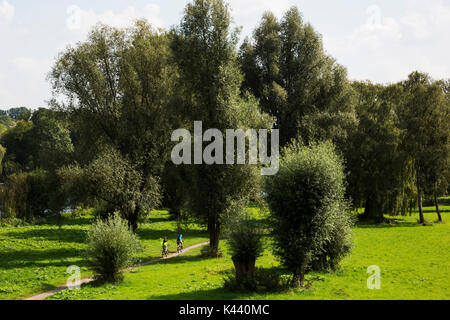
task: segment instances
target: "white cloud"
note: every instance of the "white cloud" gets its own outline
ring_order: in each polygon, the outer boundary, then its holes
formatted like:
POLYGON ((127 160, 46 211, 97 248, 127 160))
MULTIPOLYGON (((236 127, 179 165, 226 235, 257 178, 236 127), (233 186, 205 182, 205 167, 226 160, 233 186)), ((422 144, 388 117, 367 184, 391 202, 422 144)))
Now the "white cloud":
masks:
POLYGON ((46 75, 50 71, 51 60, 40 59, 24 56, 15 57, 10 60, 5 62, 6 69, 0 64, 0 70, 6 71, 0 74, 0 107, 23 106, 34 108, 41 107, 45 107, 45 101, 49 100, 51 93, 49 84, 45 81, 46 75))
POLYGON ((407 0, 405 4, 405 10, 401 16, 395 18, 383 15, 382 7, 372 6, 367 9, 367 19, 365 23, 357 27, 346 37, 335 38, 324 35, 324 41, 329 53, 336 57, 340 63, 348 67, 350 77, 354 79, 369 79, 375 82, 396 82, 407 77, 410 72, 418 70, 430 73, 434 78, 445 78, 450 76, 450 65, 448 61, 448 53, 450 49, 450 43, 448 33, 450 29, 450 2, 445 2, 441 0, 422 1, 414 0, 407 0))
POLYGON ((280 19, 283 15, 292 5, 291 0, 279 0, 275 1, 271 0, 229 0, 228 2, 232 10, 232 16, 236 25, 243 27, 242 33, 243 37, 247 36, 251 36, 253 30, 259 23, 264 12, 269 11, 273 12, 280 19))
POLYGON ((50 30, 46 28, 28 28, 19 21, 12 21, 11 6, 4 0, 0 0, 0 38, 2 42, 8 44, 7 50, 0 50, 0 108, 7 108, 13 106, 21 105, 33 108, 44 107, 51 96, 50 84, 46 80, 46 75, 50 71, 55 55, 64 49, 66 45, 85 39, 87 33, 93 25, 100 22, 117 27, 129 27, 133 21, 140 18, 145 18, 155 27, 163 27, 163 22, 160 16, 160 6, 151 3, 141 8, 129 6, 121 11, 111 11, 97 12, 91 9, 84 10, 74 6, 67 8, 65 25, 61 29, 50 30), (8 25, 1 27, 1 20, 8 21, 8 25), (29 49, 36 45, 41 45, 34 51, 29 49), (3 12, 8 12, 7 16, 3 12))
POLYGON ((400 29, 400 26, 395 19, 388 17, 383 17, 381 10, 378 6, 370 6, 367 10, 368 17, 366 23, 357 28, 349 38, 348 36, 348 46, 354 48, 360 46, 367 48, 376 49, 382 47, 386 40, 391 41, 399 41, 402 37, 402 33, 400 29))
POLYGON ((15 10, 14 6, 10 4, 7 0, 3 0, 0 4, 0 24, 3 23, 4 23, 8 24, 12 22, 14 15, 15 10))
POLYGON ((69 30, 85 33, 91 29, 96 24, 100 22, 112 26, 121 28, 129 26, 134 21, 141 18, 147 19, 154 27, 159 28, 164 26, 163 22, 160 16, 160 8, 158 5, 149 3, 141 11, 132 6, 129 6, 120 12, 115 12, 110 10, 102 13, 96 13, 93 9, 84 10, 76 6, 71 6, 67 9, 68 17, 66 23, 66 25, 69 30))

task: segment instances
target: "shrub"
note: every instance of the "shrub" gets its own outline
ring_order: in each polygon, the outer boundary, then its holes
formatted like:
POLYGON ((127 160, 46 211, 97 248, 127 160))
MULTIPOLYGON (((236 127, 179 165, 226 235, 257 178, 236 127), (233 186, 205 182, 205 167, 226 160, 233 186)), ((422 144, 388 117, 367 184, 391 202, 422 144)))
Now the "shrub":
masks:
POLYGON ((275 254, 279 257, 283 265, 293 273, 293 286, 303 286, 305 273, 310 264, 325 254, 325 257, 333 258, 333 265, 337 262, 347 250, 347 240, 350 230, 346 222, 344 228, 339 220, 347 210, 347 203, 344 197, 345 192, 343 164, 339 156, 337 156, 331 143, 322 143, 304 147, 295 142, 283 150, 283 155, 280 162, 280 170, 277 175, 268 177, 266 186, 267 198, 270 209, 270 224, 273 229, 273 233, 275 254))
POLYGON ((123 278, 121 271, 125 268, 132 266, 135 261, 136 254, 143 249, 136 235, 129 229, 127 221, 122 219, 118 213, 116 213, 105 220, 98 220, 93 224, 91 229, 88 234, 88 243, 87 256, 91 267, 96 274, 102 281, 115 283, 120 282, 123 278))
POLYGON ((8 218, 0 219, 0 226, 3 227, 17 227, 28 226, 29 224, 25 221, 24 220, 13 217, 8 218))
POLYGON ((315 271, 324 271, 335 270, 340 262, 346 255, 350 253, 353 247, 353 243, 352 228, 356 220, 356 216, 352 215, 346 202, 342 201, 342 208, 336 208, 329 217, 330 225, 329 239, 326 239, 321 253, 316 256, 311 263, 311 269, 315 271))
POLYGON ((245 213, 237 216, 229 220, 227 226, 228 244, 232 257, 235 268, 236 277, 237 281, 246 281, 246 278, 253 278, 253 274, 255 266, 256 259, 261 256, 264 250, 262 240, 262 233, 260 229, 259 230, 249 215, 245 213))

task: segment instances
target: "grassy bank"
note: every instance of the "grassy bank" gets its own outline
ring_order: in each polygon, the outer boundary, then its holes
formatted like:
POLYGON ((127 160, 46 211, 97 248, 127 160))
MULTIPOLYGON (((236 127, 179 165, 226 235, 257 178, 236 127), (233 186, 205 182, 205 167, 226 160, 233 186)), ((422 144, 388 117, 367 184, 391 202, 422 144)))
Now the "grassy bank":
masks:
MULTIPOLYGON (((86 235, 92 221, 92 217, 79 218, 65 218, 61 229, 54 223, 20 227, 0 227, 0 299, 18 299, 49 290, 66 282, 68 276, 65 272, 68 266, 76 265, 81 268, 83 278, 91 275, 87 268, 86 260, 83 256, 86 235)), ((140 226, 138 234, 146 250, 140 254, 139 259, 145 261, 159 257, 161 253, 161 239, 166 235, 170 241, 172 239, 169 251, 176 251, 176 224, 168 219, 167 212, 157 211, 151 214, 145 223, 140 226)), ((190 225, 185 232, 187 246, 207 241, 207 235, 204 229, 196 225, 190 225)))
MULTIPOLYGON (((222 245, 224 256, 218 259, 205 259, 200 256, 200 249, 161 263, 144 267, 125 275, 125 280, 122 284, 100 286, 94 283, 85 286, 80 290, 60 292, 49 299, 163 299, 340 299, 450 299, 450 224, 435 224, 425 227, 417 224, 417 215, 410 217, 395 217, 393 224, 375 225, 359 225, 354 229, 355 239, 355 247, 352 254, 343 261, 339 271, 328 274, 313 273, 306 276, 312 288, 305 290, 290 290, 274 293, 233 293, 223 289, 223 279, 225 274, 234 268, 224 242, 222 245), (366 283, 368 277, 367 268, 373 264, 381 268, 381 290, 368 290, 366 283)), ((263 256, 257 262, 257 266, 265 268, 279 268, 279 264, 268 248, 263 256)), ((426 208, 426 217, 429 222, 434 221, 436 217, 432 208, 426 208)), ((444 221, 450 221, 450 207, 442 207, 444 221)))

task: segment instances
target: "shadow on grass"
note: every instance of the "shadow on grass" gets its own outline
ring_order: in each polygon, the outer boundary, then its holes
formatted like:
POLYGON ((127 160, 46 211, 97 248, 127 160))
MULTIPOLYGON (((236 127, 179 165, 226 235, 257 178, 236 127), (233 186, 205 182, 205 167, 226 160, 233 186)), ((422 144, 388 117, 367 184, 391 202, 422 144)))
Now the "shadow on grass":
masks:
POLYGON ((145 223, 165 223, 176 222, 175 220, 171 220, 167 218, 163 217, 149 217, 145 219, 145 223))
POLYGON ((25 231, 18 231, 5 233, 6 237, 18 239, 22 240, 43 239, 50 241, 55 241, 73 243, 84 243, 86 238, 87 230, 60 228, 62 229, 52 228, 46 228, 42 227, 38 229, 32 229, 25 231))
MULTIPOLYGON (((146 229, 141 228, 137 230, 137 234, 141 239, 146 240, 157 240, 164 239, 162 238, 167 235, 169 242, 172 238, 174 242, 177 236, 177 232, 175 230, 163 229, 162 230, 146 229)), ((206 234, 206 232, 202 231, 195 230, 191 231, 187 230, 188 231, 183 232, 183 236, 185 239, 190 238, 197 238, 202 236, 206 234)))
POLYGON ((61 248, 61 249, 31 250, 18 250, 3 252, 0 257, 0 268, 3 269, 24 268, 31 267, 55 267, 68 266, 70 263, 64 259, 71 259, 76 258, 79 260, 71 260, 70 265, 86 266, 86 261, 80 258, 83 254, 82 250, 61 248))
POLYGON ((382 228, 386 228, 407 227, 422 227, 423 225, 417 222, 410 222, 399 220, 398 221, 387 223, 386 222, 380 223, 375 223, 368 221, 361 221, 357 222, 356 226, 359 228, 375 228, 377 229, 382 228))
POLYGON ((198 262, 205 261, 210 259, 212 258, 205 257, 201 255, 188 255, 184 256, 183 255, 172 258, 159 261, 159 264, 180 264, 181 267, 183 263, 194 262, 198 262))
POLYGON ((228 291, 223 288, 215 288, 217 289, 201 290, 176 294, 150 296, 146 299, 151 300, 222 300, 245 299, 254 296, 254 293, 236 293, 228 291))
MULTIPOLYGON (((425 213, 436 214, 437 216, 437 213, 435 209, 434 210, 432 209, 423 209, 423 212, 425 213)), ((446 213, 450 212, 450 210, 448 209, 440 209, 441 214, 442 213, 446 213)), ((416 213, 418 213, 417 211, 416 213)))

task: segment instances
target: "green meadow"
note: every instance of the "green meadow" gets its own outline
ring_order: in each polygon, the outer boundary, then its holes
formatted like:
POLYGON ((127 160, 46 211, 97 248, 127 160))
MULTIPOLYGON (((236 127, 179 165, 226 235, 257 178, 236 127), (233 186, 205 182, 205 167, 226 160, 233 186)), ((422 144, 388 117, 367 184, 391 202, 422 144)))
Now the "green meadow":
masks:
MULTIPOLYGON (((224 277, 233 270, 233 264, 227 250, 226 241, 222 241, 221 248, 224 255, 220 258, 203 258, 199 248, 174 258, 140 268, 125 274, 124 282, 117 285, 101 285, 95 282, 84 286, 79 290, 68 290, 60 292, 48 298, 58 300, 100 300, 105 299, 122 300, 235 299, 393 299, 450 299, 450 209, 450 205, 441 208, 445 223, 436 223, 436 214, 433 207, 425 207, 427 226, 419 225, 417 212, 407 217, 389 217, 393 222, 379 225, 358 224, 354 229, 354 248, 351 254, 341 262, 339 270, 331 273, 308 273, 307 278, 307 287, 303 289, 292 289, 276 292, 239 293, 227 291, 224 287, 224 277), (367 267, 377 265, 381 271, 381 290, 371 290, 367 289, 367 267)), ((41 225, 0 228, 0 299, 20 299, 49 290, 65 283, 68 276, 65 272, 69 265, 81 266, 83 278, 91 275, 83 255, 86 234, 91 222, 91 217, 74 217, 66 216, 62 228, 51 221, 41 225)), ((164 235, 168 236, 171 245, 168 251, 175 251, 176 223, 169 220, 169 215, 163 211, 156 211, 140 226, 138 234, 146 249, 139 257, 140 262, 160 257, 160 240, 164 235)), ((195 224, 185 226, 186 247, 207 241, 208 235, 205 229, 195 224)), ((267 250, 257 261, 257 267, 268 269, 277 269, 288 276, 270 250, 270 237, 265 238, 267 250)), ((254 210, 256 219, 263 221, 264 215, 254 210)))

